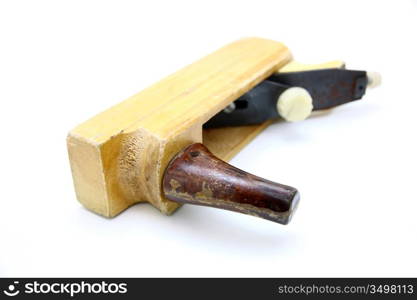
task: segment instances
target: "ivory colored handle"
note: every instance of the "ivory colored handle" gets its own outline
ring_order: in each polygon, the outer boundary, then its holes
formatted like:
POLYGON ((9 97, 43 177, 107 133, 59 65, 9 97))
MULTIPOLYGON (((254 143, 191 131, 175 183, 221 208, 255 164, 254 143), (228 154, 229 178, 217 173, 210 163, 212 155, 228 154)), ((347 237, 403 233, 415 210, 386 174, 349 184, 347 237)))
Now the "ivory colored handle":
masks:
POLYGON ((202 144, 197 143, 189 146, 174 157, 169 164, 165 172, 163 180, 163 191, 166 198, 176 202, 214 207, 238 212, 255 216, 286 225, 290 220, 299 200, 299 193, 295 188, 270 181, 248 173, 230 165, 216 157, 202 144))

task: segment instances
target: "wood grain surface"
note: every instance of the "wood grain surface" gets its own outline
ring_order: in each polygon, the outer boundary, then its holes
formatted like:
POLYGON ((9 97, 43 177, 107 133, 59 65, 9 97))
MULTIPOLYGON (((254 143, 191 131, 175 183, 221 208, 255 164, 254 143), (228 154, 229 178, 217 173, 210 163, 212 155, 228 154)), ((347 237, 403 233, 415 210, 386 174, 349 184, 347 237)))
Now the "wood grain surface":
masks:
POLYGON ((288 224, 299 201, 299 193, 295 188, 270 181, 248 173, 226 163, 215 156, 201 143, 196 143, 183 150, 171 161, 166 170, 163 180, 163 189, 165 196, 169 199, 180 203, 184 203, 214 207, 238 212, 255 216, 283 224, 288 224))
MULTIPOLYGON (((163 197, 161 185, 162 177, 166 167, 171 158, 190 144, 203 141, 202 124, 237 98, 290 61, 291 55, 288 49, 281 43, 259 38, 244 38, 228 45, 175 73, 148 88, 74 128, 68 135, 67 142, 71 166, 77 198, 87 208, 99 214, 109 217, 115 216, 133 203, 148 201, 167 215, 171 213, 180 205, 163 197)), ((205 139, 209 148, 215 152, 221 148, 221 157, 227 159, 233 155, 266 125, 241 130, 238 141, 227 147, 222 146, 227 140, 227 132, 223 132, 216 140, 215 134, 207 135, 205 139)))

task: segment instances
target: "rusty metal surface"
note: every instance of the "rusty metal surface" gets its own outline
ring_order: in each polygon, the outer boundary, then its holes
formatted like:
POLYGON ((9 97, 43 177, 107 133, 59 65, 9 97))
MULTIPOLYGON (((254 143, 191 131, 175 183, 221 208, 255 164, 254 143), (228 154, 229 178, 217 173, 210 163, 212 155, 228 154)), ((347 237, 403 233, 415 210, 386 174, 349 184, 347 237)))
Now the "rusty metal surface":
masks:
POLYGON ((278 119, 280 117, 276 109, 277 99, 285 90, 291 87, 303 87, 309 92, 313 100, 313 110, 321 110, 330 108, 357 100, 362 98, 365 93, 367 84, 367 77, 365 71, 360 71, 341 69, 326 69, 306 71, 282 73, 278 73, 268 78, 240 97, 228 108, 220 112, 203 125, 206 128, 211 128, 231 126, 239 126, 260 124, 268 120, 278 119))
POLYGON ((367 77, 365 71, 348 70, 334 68, 336 69, 328 69, 283 73, 278 73, 267 79, 278 83, 290 86, 297 86, 305 88, 311 95, 313 99, 313 110, 319 110, 326 109, 361 99, 365 93, 367 84, 367 77))

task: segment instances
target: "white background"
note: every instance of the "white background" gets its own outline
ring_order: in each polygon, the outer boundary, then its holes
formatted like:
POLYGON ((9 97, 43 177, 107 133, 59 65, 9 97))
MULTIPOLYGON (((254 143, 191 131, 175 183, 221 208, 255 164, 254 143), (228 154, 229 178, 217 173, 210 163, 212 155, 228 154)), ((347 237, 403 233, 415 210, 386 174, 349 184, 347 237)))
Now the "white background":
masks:
POLYGON ((0 201, 0 276, 417 276, 417 179, 416 112, 417 2, 411 1, 212 1, 0 1, 0 97, 1 109, 0 168, 1 172, 0 201), (148 204, 135 205, 114 219, 102 218, 84 209, 75 198, 65 142, 67 132, 76 125, 182 67, 232 41, 245 36, 258 36, 286 42, 299 62, 316 63, 334 59, 345 60, 348 68, 378 71, 383 74, 383 86, 367 93, 363 100, 334 109, 331 113, 296 123, 279 123, 272 125, 231 161, 235 166, 268 179, 297 187, 301 193, 300 206, 291 223, 285 226, 244 215, 201 207, 184 206, 171 217, 164 216, 148 204))

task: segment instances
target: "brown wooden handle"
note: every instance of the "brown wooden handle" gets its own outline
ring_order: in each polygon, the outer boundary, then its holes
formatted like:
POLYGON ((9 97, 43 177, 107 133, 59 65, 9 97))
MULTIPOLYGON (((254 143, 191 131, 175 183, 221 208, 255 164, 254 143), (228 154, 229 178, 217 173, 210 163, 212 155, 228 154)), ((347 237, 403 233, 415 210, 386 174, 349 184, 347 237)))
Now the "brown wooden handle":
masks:
POLYGON ((288 224, 299 200, 299 194, 296 188, 272 182, 245 172, 226 163, 215 156, 202 144, 197 143, 189 146, 175 156, 168 165, 163 178, 163 191, 166 198, 176 202, 214 207, 234 211, 259 217, 283 224, 288 224))

